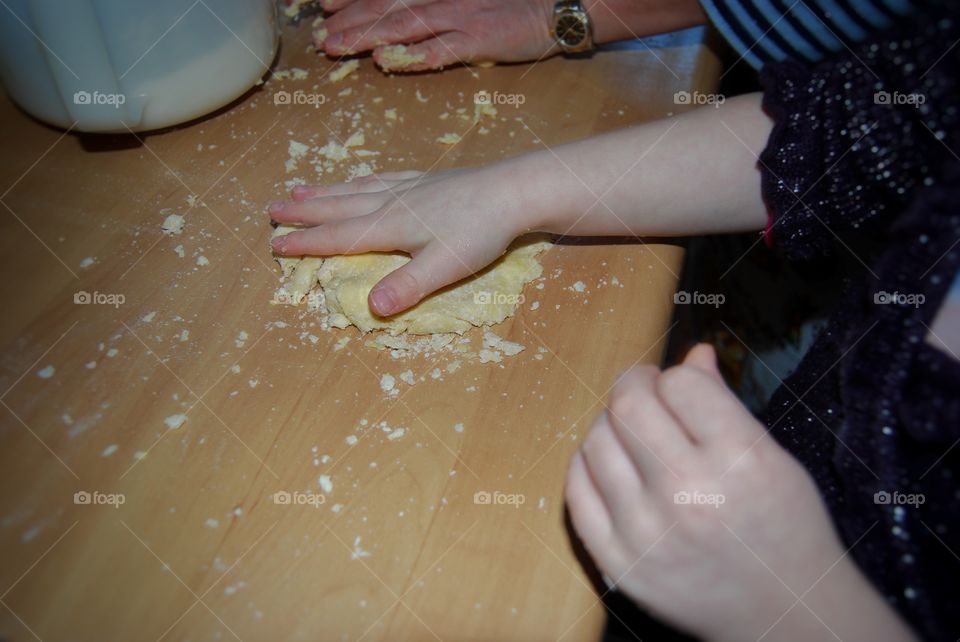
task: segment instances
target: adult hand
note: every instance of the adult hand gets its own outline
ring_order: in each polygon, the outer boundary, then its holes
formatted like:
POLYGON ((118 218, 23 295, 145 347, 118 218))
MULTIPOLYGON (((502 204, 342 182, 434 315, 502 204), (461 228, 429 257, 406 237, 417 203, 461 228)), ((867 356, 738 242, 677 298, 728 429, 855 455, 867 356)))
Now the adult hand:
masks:
POLYGON ((459 63, 510 62, 540 59, 558 51, 549 32, 553 2, 548 0, 328 0, 322 6, 334 14, 323 23, 328 33, 325 40, 315 44, 329 55, 340 56, 371 50, 376 61, 381 63, 385 45, 408 44, 407 53, 413 60, 422 57, 422 62, 402 66, 404 71, 432 69, 459 63))

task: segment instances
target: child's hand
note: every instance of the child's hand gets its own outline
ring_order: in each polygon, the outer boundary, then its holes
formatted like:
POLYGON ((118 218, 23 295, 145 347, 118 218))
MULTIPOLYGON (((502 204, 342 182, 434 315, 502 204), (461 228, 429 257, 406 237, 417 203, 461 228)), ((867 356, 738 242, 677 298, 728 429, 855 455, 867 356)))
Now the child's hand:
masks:
POLYGON ((530 229, 528 219, 534 208, 528 204, 535 187, 509 161, 480 169, 456 170, 426 175, 414 171, 371 176, 332 186, 299 186, 292 191, 293 202, 274 203, 269 210, 273 219, 281 223, 301 224, 309 227, 272 240, 273 251, 282 255, 329 255, 398 250, 409 253, 414 259, 385 277, 371 291, 369 302, 372 310, 382 316, 396 314, 414 305, 427 295, 482 269, 499 257, 514 238, 530 229))
MULTIPOLYGON (((693 349, 683 364, 663 372, 651 366, 636 367, 624 374, 614 389, 607 412, 598 419, 571 462, 566 489, 566 499, 574 526, 600 569, 628 596, 664 619, 705 639, 754 640, 767 633, 766 639, 826 639, 834 637, 818 618, 843 631, 843 623, 837 623, 838 609, 855 610, 849 601, 874 594, 844 553, 813 482, 802 467, 772 439, 722 382, 711 347, 702 345, 693 349), (826 594, 842 586, 844 606, 826 594), (801 595, 817 616, 795 600, 801 595), (803 595, 816 584, 817 591, 803 595)), ((902 625, 887 628, 881 639, 898 639, 897 632, 909 637, 902 625)))

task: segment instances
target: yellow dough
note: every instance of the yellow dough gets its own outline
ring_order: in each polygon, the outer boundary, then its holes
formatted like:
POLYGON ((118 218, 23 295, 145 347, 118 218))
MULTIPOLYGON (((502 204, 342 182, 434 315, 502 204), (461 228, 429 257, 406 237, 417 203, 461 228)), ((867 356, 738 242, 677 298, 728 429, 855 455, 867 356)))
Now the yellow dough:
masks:
MULTIPOLYGON (((282 275, 287 279, 283 286, 291 301, 299 304, 309 293, 317 283, 316 274, 324 260, 319 257, 275 257, 281 268, 282 275)), ((296 226, 280 225, 273 232, 272 237, 282 236, 286 234, 301 229, 296 226)))
POLYGON ((521 293, 525 284, 541 275, 543 269, 535 257, 552 244, 537 237, 516 241, 506 254, 482 271, 431 295, 409 310, 387 318, 375 317, 368 306, 368 293, 381 278, 409 261, 411 257, 400 253, 376 253, 326 258, 317 275, 323 289, 331 325, 342 328, 355 324, 361 331, 384 330, 393 335, 402 334, 463 333, 471 327, 496 324, 511 316, 522 299, 521 293))
MULTIPOLYGON (((408 334, 462 333, 472 327, 497 324, 513 314, 517 305, 524 300, 521 293, 526 283, 542 275, 542 267, 535 257, 553 245, 541 236, 528 236, 513 243, 504 255, 482 271, 447 287, 428 297, 412 308, 400 314, 385 318, 375 316, 369 308, 368 296, 373 286, 385 276, 411 260, 408 255, 401 253, 373 253, 335 256, 324 259, 317 257, 275 257, 286 280, 283 287, 297 302, 319 283, 322 288, 331 326, 342 328, 354 325, 364 332, 383 329, 392 335, 408 334)), ((281 225, 273 233, 274 237, 295 231, 298 227, 281 225)))

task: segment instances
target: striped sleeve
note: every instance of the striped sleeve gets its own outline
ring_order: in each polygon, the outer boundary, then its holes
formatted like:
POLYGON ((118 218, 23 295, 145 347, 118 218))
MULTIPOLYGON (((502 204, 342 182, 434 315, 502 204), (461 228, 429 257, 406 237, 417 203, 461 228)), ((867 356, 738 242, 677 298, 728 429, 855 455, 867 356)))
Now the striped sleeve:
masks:
POLYGON ((916 10, 913 0, 700 0, 704 10, 714 25, 743 59, 758 70, 767 62, 791 59, 813 63, 862 41, 871 34, 893 26, 897 20, 912 14, 916 10))

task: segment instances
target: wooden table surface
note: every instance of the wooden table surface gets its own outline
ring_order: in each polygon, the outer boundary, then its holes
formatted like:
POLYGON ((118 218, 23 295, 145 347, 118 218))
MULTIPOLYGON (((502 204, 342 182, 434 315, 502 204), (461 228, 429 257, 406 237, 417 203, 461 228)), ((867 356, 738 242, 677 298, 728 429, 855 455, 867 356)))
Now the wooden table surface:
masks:
MULTIPOLYGON (((362 159, 379 170, 441 168, 482 163, 675 112, 674 91, 714 89, 719 65, 697 35, 599 52, 590 59, 386 77, 365 58, 356 74, 333 85, 325 77, 332 63, 307 51, 308 27, 285 27, 277 68, 302 67, 309 78, 269 81, 210 118, 142 138, 77 136, 34 122, 0 94, 0 302, 0 441, 0 638, 7 640, 324 640, 597 639, 607 617, 565 527, 562 488, 568 459, 596 416, 617 373, 635 362, 659 362, 668 329, 682 250, 672 245, 563 244, 543 256, 542 290, 530 285, 518 314, 493 330, 527 349, 499 364, 470 362, 449 374, 449 354, 399 360, 365 345, 355 330, 324 330, 304 309, 270 304, 279 279, 267 245, 271 230, 264 206, 284 196, 286 180, 317 178, 309 163, 286 172, 289 140, 321 144, 366 128, 365 148, 382 153, 362 159), (486 136, 472 130, 454 147, 438 145, 436 136, 471 130, 455 109, 473 110, 473 93, 481 89, 525 95, 522 107, 503 106, 486 136), (321 506, 277 504, 276 492, 318 493, 321 474, 332 481, 321 506), (274 104, 274 92, 299 90, 327 97, 320 108, 274 104), (410 370, 422 380, 391 397, 380 389, 380 376, 410 370), (476 504, 475 492, 523 495, 522 506, 476 504), (170 212, 186 216, 183 234, 166 237, 159 227, 170 212), (114 295, 111 304, 75 304, 78 292, 114 295), (405 433, 391 440, 379 422, 405 433), (396 124, 383 116, 396 107, 396 124)), ((323 177, 339 181, 358 162, 352 158, 323 177)))

